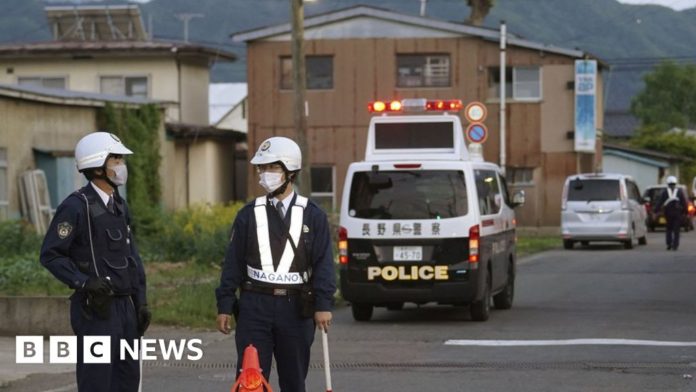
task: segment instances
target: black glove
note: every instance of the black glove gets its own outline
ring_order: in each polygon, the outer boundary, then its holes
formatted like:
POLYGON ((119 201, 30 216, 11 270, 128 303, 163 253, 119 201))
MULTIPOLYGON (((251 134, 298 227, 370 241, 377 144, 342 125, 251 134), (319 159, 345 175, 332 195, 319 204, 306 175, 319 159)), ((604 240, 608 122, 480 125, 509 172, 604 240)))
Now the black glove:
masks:
POLYGON ((103 279, 99 277, 89 277, 83 286, 83 289, 89 294, 96 296, 104 296, 113 294, 111 287, 109 283, 103 279))
POLYGON ((137 327, 139 336, 143 336, 145 332, 148 328, 151 320, 152 315, 149 310, 147 305, 141 305, 137 311, 137 323, 138 323, 137 327))

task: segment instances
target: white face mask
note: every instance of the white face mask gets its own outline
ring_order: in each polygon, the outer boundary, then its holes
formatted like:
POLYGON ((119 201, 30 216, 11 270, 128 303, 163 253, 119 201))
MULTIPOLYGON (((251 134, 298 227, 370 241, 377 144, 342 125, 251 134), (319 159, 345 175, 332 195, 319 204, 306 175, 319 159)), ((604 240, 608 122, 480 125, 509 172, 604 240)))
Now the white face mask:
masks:
POLYGON ((283 178, 284 173, 272 172, 263 172, 259 174, 259 183, 269 194, 277 189, 284 183, 283 178))
POLYGON ((108 178, 114 185, 119 186, 124 185, 127 181, 128 173, 126 164, 119 164, 107 168, 110 169, 114 172, 114 176, 108 178))

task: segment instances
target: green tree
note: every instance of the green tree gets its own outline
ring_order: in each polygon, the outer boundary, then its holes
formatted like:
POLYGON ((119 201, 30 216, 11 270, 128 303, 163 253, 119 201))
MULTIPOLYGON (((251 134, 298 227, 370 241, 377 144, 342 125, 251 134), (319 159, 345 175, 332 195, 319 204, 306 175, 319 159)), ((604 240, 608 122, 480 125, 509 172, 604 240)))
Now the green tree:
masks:
POLYGON ((687 129, 691 125, 696 124, 696 65, 680 65, 670 62, 665 62, 657 67, 654 71, 644 77, 645 87, 632 101, 631 111, 641 120, 641 130, 667 131, 673 128, 687 129))
POLYGON ((485 18, 494 4, 496 0, 467 0, 467 3, 471 9, 469 17, 467 20, 467 23, 477 26, 482 26, 485 18))
MULTIPOLYGON (((687 158, 696 157, 696 138, 686 134, 685 129, 693 128, 696 123, 696 65, 678 65, 671 62, 666 62, 657 67, 654 71, 644 76, 645 88, 633 99, 631 107, 632 113, 640 119, 641 125, 631 143, 634 146, 663 152, 687 158)), ((688 161, 682 164, 681 177, 682 182, 691 183, 690 179, 696 175, 696 162, 688 161)))

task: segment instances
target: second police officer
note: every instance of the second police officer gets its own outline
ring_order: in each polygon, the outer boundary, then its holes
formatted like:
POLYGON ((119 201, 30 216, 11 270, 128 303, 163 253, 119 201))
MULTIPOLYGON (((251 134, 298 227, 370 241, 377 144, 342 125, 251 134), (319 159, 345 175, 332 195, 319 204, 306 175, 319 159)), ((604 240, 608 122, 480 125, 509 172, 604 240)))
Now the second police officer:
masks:
POLYGON ((131 234, 128 206, 118 193, 118 186, 126 184, 127 172, 124 157, 132 153, 115 135, 105 132, 93 132, 84 137, 76 144, 75 155, 77 170, 84 174, 89 183, 66 198, 58 207, 43 242, 40 257, 41 263, 59 280, 76 291, 71 297, 70 322, 78 342, 76 373, 78 392, 134 392, 139 390, 140 372, 138 361, 131 359, 119 360, 119 339, 127 339, 130 345, 144 333, 150 323, 150 313, 147 307, 144 268, 131 234), (90 335, 111 336, 111 353, 106 352, 110 363, 102 364, 83 363, 83 338, 90 335))
POLYGON ((667 187, 662 193, 655 207, 656 214, 661 209, 665 215, 666 223, 666 242, 667 250, 677 250, 680 242, 680 227, 682 223, 683 217, 687 210, 687 203, 686 198, 681 189, 677 185, 677 178, 674 176, 669 176, 666 181, 667 187))
POLYGON ((294 192, 293 184, 301 167, 302 155, 299 147, 293 140, 283 137, 271 137, 262 143, 250 163, 256 167, 260 184, 267 193, 241 209, 234 222, 219 285, 216 291, 218 312, 217 325, 219 330, 226 334, 231 333, 231 321, 233 314, 237 321, 235 336, 239 370, 244 350, 251 343, 258 349, 260 364, 264 375, 268 380, 273 355, 276 361, 281 392, 304 392, 315 328, 328 329, 332 318, 331 311, 334 293, 336 289, 331 240, 327 216, 314 202, 294 192), (235 295, 240 288, 240 296, 235 295))

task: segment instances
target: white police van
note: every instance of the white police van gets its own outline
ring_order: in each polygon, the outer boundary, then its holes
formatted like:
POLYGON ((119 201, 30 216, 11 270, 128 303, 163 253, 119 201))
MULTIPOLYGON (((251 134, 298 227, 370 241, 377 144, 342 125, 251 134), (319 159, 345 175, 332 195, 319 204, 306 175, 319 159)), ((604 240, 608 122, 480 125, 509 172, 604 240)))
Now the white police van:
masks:
POLYGON ((383 114, 371 118, 364 162, 353 162, 348 169, 342 196, 339 235, 340 284, 342 296, 351 303, 354 320, 369 321, 376 306, 395 310, 402 309, 404 302, 469 305, 472 320, 485 321, 489 318, 491 298, 497 309, 509 309, 513 303, 515 272, 515 215, 512 207, 525 203, 522 190, 511 198, 500 169, 496 164, 482 161, 479 144, 471 144, 479 150, 475 154, 467 149, 460 120, 456 113, 462 106, 461 101, 429 101, 422 99, 409 99, 401 101, 386 102, 378 101, 369 104, 370 111, 383 114))

